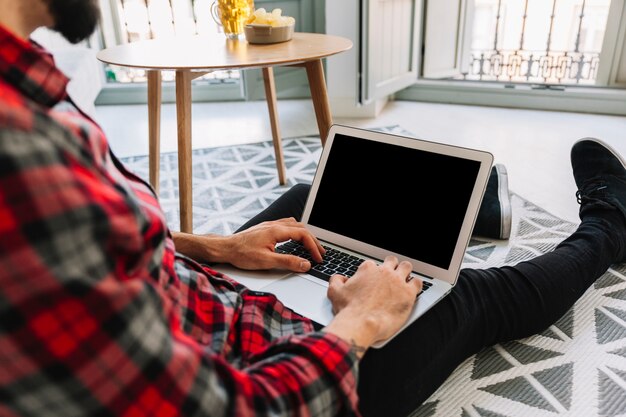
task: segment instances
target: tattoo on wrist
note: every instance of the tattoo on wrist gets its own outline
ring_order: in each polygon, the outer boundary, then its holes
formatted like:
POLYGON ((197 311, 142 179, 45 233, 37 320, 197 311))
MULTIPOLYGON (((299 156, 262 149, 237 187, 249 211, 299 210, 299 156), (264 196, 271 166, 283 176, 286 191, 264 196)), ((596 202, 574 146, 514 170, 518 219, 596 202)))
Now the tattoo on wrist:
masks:
POLYGON ((367 350, 367 348, 359 345, 356 343, 354 339, 351 339, 351 350, 356 354, 358 358, 361 358, 367 350))

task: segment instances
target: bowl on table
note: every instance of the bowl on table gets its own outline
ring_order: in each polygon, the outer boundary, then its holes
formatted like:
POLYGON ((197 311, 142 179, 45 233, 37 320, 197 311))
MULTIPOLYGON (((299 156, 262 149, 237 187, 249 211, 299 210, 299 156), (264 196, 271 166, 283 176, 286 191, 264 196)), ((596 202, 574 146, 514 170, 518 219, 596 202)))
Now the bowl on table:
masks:
POLYGON ((295 24, 282 26, 273 26, 265 24, 249 24, 244 27, 245 39, 252 44, 267 44, 284 42, 292 39, 294 31, 295 24))

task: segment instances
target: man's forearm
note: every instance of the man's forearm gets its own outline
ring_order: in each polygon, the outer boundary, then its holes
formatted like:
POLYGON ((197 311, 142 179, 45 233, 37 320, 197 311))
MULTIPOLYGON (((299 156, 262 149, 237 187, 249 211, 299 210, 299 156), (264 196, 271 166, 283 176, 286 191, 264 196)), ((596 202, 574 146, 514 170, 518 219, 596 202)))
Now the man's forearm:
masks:
POLYGON ((225 262, 227 258, 226 255, 229 251, 229 241, 227 237, 216 235, 197 235, 179 232, 172 233, 176 251, 199 262, 225 262))

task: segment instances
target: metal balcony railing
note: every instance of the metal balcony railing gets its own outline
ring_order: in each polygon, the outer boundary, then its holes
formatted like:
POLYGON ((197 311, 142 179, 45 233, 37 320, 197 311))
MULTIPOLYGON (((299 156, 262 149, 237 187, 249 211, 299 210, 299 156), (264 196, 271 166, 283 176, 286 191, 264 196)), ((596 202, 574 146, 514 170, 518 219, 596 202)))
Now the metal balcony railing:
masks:
POLYGON ((520 83, 593 85, 596 80, 600 58, 600 49, 604 34, 610 1, 597 0, 592 2, 588 0, 508 0, 482 0, 483 6, 491 8, 489 19, 484 16, 482 22, 490 20, 492 34, 481 41, 472 43, 469 71, 457 78, 467 80, 494 81, 520 83), (512 45, 511 39, 517 36, 517 45, 512 45), (542 49, 537 47, 542 41, 546 47, 542 49), (491 45, 486 45, 486 38, 491 38, 491 45), (507 37, 506 48, 502 45, 507 37), (513 11, 522 12, 517 16, 513 11), (532 18, 532 26, 528 21, 532 18))
POLYGON ((596 78, 599 62, 599 53, 585 53, 566 51, 551 51, 493 50, 491 51, 472 51, 472 58, 470 64, 470 71, 463 78, 473 80, 557 84, 593 84, 596 78))

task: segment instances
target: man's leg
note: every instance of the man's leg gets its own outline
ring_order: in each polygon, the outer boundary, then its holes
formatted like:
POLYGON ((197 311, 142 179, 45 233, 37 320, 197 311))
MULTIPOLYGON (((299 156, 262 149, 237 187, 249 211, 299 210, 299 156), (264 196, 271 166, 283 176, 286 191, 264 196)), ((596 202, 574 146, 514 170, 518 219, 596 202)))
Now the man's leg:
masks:
MULTIPOLYGON (((608 213, 609 219, 591 217, 582 223, 572 236, 560 244, 554 252, 516 266, 483 270, 463 270, 454 291, 424 316, 404 331, 382 349, 372 349, 367 353, 360 366, 359 391, 364 416, 405 416, 415 409, 437 389, 461 362, 484 347, 507 340, 518 339, 540 332, 562 316, 595 280, 615 261, 620 233, 614 224, 625 223, 618 212, 608 213)), ((296 185, 238 230, 244 229, 265 221, 294 216, 299 221, 309 190, 309 185, 296 185)))
POLYGON ((310 189, 310 185, 304 184, 296 184, 264 210, 240 227, 236 232, 242 231, 265 221, 275 220, 292 217, 299 221, 301 218, 308 195, 310 189))
POLYGON ((583 166, 577 169, 574 156, 591 155, 582 159, 592 160, 594 150, 589 147, 579 148, 577 154, 572 154, 575 176, 580 189, 582 222, 576 232, 550 253, 512 267, 492 268, 484 270, 463 270, 452 293, 383 348, 368 351, 361 363, 358 389, 363 416, 406 416, 430 396, 445 380, 463 360, 487 346, 532 335, 542 331, 563 315, 583 294, 592 283, 607 270, 612 263, 624 261, 626 251, 626 170, 614 160, 601 160, 602 152, 595 152, 596 162, 587 164, 598 172, 605 166, 613 166, 613 171, 600 177, 591 174, 575 175, 585 171, 583 166))
MULTIPOLYGON (((511 210, 508 186, 508 178, 505 166, 497 163, 492 169, 486 192, 480 207, 473 233, 485 237, 499 239, 508 239, 510 235, 511 221, 511 210)), ((264 221, 276 220, 288 217, 293 217, 300 221, 310 188, 309 184, 296 184, 267 208, 240 227, 237 231, 241 231, 264 221)))
POLYGON ((573 235, 558 246, 553 252, 513 267, 493 268, 485 270, 463 270, 453 291, 428 312, 381 349, 370 349, 360 364, 359 394, 363 416, 406 416, 424 401, 438 388, 460 363, 483 348, 498 343, 530 336, 544 330, 561 317, 581 297, 588 287, 618 259, 616 253, 622 245, 615 224, 620 224, 621 233, 626 236, 626 223, 617 215, 614 223, 603 219, 591 219, 584 221, 573 235))
MULTIPOLYGON (((482 236, 500 239, 508 239, 510 232, 511 213, 510 208, 510 201, 506 168, 500 164, 496 164, 492 169, 486 193, 480 208, 479 214, 475 228, 481 231, 482 236)), ((292 217, 300 221, 311 186, 307 184, 296 184, 264 210, 241 226, 236 232, 242 231, 265 221, 269 221, 292 217)), ((318 329, 322 326, 314 322, 314 326, 318 329)))

